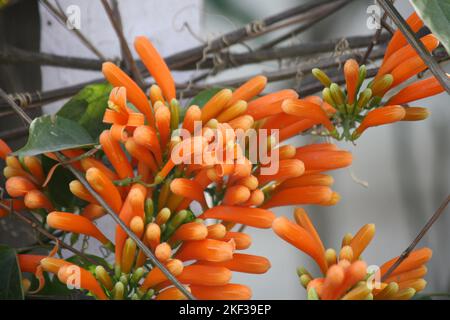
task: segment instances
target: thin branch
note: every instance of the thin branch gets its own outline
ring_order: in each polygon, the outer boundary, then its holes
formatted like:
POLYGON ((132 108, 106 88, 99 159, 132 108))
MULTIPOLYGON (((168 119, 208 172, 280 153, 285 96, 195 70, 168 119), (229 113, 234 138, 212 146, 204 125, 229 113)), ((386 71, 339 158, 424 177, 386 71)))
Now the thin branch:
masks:
POLYGON ((103 6, 114 29, 119 40, 126 64, 128 70, 130 70, 133 78, 141 87, 143 84, 143 80, 141 75, 136 65, 136 64, 124 35, 120 22, 116 17, 114 12, 106 0, 101 0, 103 6))
MULTIPOLYGON (((364 56, 361 61, 361 64, 365 64, 367 61, 373 49, 378 43, 382 34, 383 26, 382 28, 382 24, 376 31, 372 38, 372 40, 368 46, 368 47, 364 56)), ((386 20, 388 14, 384 13, 381 19, 382 22, 386 20)))
POLYGON ((13 214, 21 220, 29 225, 34 229, 49 239, 55 241, 55 243, 61 247, 70 251, 76 255, 80 256, 82 259, 91 264, 96 265, 100 264, 108 270, 111 271, 110 267, 106 264, 101 261, 95 261, 78 250, 62 241, 54 235, 49 232, 45 229, 40 226, 38 221, 34 221, 34 219, 31 219, 20 213, 12 209, 8 206, 0 202, 0 207, 8 211, 13 214))
POLYGON ((450 80, 437 61, 431 56, 426 48, 422 42, 418 40, 416 36, 404 19, 396 9, 394 5, 388 0, 378 0, 378 2, 385 11, 397 26, 398 28, 403 34, 411 46, 416 50, 419 55, 423 60, 429 69, 447 92, 450 95, 450 80))
MULTIPOLYGON (((95 54, 98 58, 102 60, 106 60, 106 59, 97 48, 93 45, 91 41, 84 36, 79 30, 75 28, 71 29, 66 28, 70 31, 72 31, 88 49, 95 54)), ((55 18, 64 26, 66 26, 66 22, 68 19, 64 12, 61 12, 56 8, 47 0, 41 0, 42 4, 48 9, 50 13, 52 13, 55 18)))
POLYGON ((270 41, 258 48, 261 49, 267 49, 272 48, 278 44, 286 40, 307 30, 314 25, 337 11, 345 6, 350 3, 350 0, 345 1, 337 2, 337 4, 331 3, 331 7, 328 9, 326 6, 324 12, 319 11, 317 15, 309 16, 310 20, 298 27, 290 31, 285 34, 270 41))
POLYGON ((382 281, 388 278, 397 267, 407 258, 417 245, 420 241, 426 234, 431 227, 445 211, 446 207, 450 202, 450 193, 426 224, 420 231, 419 233, 408 247, 406 250, 405 249, 395 262, 382 277, 382 281))
POLYGON ((335 1, 336 0, 315 0, 284 11, 277 14, 258 21, 254 21, 244 26, 215 39, 207 43, 171 56, 170 58, 179 62, 173 63, 172 67, 180 67, 198 61, 200 61, 205 54, 216 52, 249 38, 265 34, 267 28, 271 28, 275 25, 283 21, 302 14, 306 14, 318 7, 321 7, 335 1))
POLYGON ((58 67, 67 68, 86 70, 94 70, 99 71, 104 60, 75 57, 71 57, 47 53, 30 51, 11 46, 5 46, 0 51, 0 63, 6 64, 9 63, 15 63, 19 64, 25 62, 42 65, 46 65, 58 67))
MULTIPOLYGON (((113 219, 137 245, 149 259, 153 266, 159 268, 168 279, 190 300, 195 300, 195 298, 167 269, 155 256, 153 253, 129 227, 124 222, 119 216, 91 186, 87 181, 84 175, 73 167, 73 164, 67 162, 69 159, 59 152, 54 152, 55 155, 60 163, 72 173, 92 195, 113 219)), ((25 121, 30 125, 32 120, 24 111, 21 107, 14 103, 14 102, 0 87, 0 97, 6 100, 13 110, 25 121)))

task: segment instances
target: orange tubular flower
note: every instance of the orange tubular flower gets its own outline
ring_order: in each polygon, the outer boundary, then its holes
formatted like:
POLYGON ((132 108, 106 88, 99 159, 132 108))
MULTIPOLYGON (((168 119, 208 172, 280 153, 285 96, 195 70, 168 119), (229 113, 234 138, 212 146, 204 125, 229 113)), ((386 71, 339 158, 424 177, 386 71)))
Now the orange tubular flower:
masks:
POLYGON ((353 104, 355 100, 356 92, 359 79, 359 66, 357 62, 353 59, 348 59, 350 60, 347 60, 344 66, 344 73, 347 89, 348 104, 353 104))
POLYGON ((186 111, 185 117, 183 121, 182 128, 189 131, 192 134, 194 131, 194 125, 196 121, 201 121, 202 115, 202 111, 198 106, 194 105, 191 105, 186 111))
POLYGON ((195 181, 184 178, 178 178, 171 181, 170 188, 173 193, 189 199, 194 200, 200 203, 203 207, 207 207, 204 193, 202 188, 200 184, 195 181))
POLYGON ((203 224, 195 222, 191 222, 189 223, 183 224, 183 225, 179 227, 172 237, 173 241, 186 241, 201 240, 205 239, 208 235, 208 228, 203 224))
POLYGON ((148 126, 138 126, 134 132, 133 137, 136 143, 146 148, 151 151, 154 156, 157 163, 160 164, 162 161, 162 154, 156 131, 152 128, 148 126))
POLYGON ((84 171, 86 171, 91 168, 96 168, 104 173, 109 179, 113 181, 115 180, 119 180, 118 176, 114 171, 110 169, 102 162, 94 158, 89 157, 81 160, 80 159, 80 163, 84 171))
POLYGON ((244 250, 250 247, 250 246, 252 242, 251 236, 245 233, 241 232, 236 232, 228 231, 222 239, 224 241, 226 241, 233 240, 235 244, 236 248, 236 250, 244 250))
MULTIPOLYGON (((318 263, 324 277, 315 278, 304 268, 299 268, 298 273, 301 283, 307 290, 309 299, 333 300, 338 299, 346 300, 389 299, 410 299, 416 292, 421 290, 425 287, 426 283, 422 278, 426 273, 425 263, 431 258, 431 251, 427 248, 416 250, 396 268, 389 278, 377 286, 369 276, 366 263, 361 259, 360 254, 367 246, 373 237, 375 230, 374 225, 368 224, 362 227, 354 237, 346 235, 342 242, 342 247, 338 257, 333 249, 324 250, 323 244, 312 223, 304 210, 298 208, 295 213, 295 218, 298 226, 284 217, 277 218, 273 224, 273 231, 283 239, 312 257, 318 263)), ((384 276, 398 258, 394 258, 381 266, 377 279, 384 276)))
POLYGON ((438 80, 434 76, 421 80, 417 81, 407 86, 401 90, 395 95, 386 103, 389 105, 396 105, 405 104, 413 101, 422 99, 427 97, 436 95, 443 92, 444 89, 438 80))
POLYGON ((404 121, 420 121, 425 119, 428 118, 429 114, 430 114, 428 109, 427 108, 417 107, 406 107, 405 110, 405 117, 401 120, 404 121))
POLYGON ((87 270, 77 266, 63 265, 59 270, 57 274, 60 281, 64 283, 71 281, 71 277, 75 275, 77 271, 73 268, 77 268, 80 275, 80 287, 93 293, 98 299, 103 300, 108 300, 108 298, 104 292, 100 285, 92 274, 87 270))
POLYGON ((296 153, 295 158, 302 161, 306 170, 306 172, 311 173, 309 172, 327 171, 345 167, 350 166, 352 162, 352 155, 350 152, 338 150, 327 150, 309 151, 305 151, 301 148, 298 148, 296 153))
MULTIPOLYGON (((393 53, 407 44, 407 41, 403 34, 400 30, 396 30, 385 52, 384 61, 390 57, 393 53)), ((414 12, 406 21, 408 25, 409 25, 413 32, 417 32, 418 31, 422 28, 423 24, 423 22, 420 18, 416 12, 414 12)))
POLYGON ((24 203, 27 208, 32 209, 41 209, 41 208, 45 209, 49 211, 53 210, 53 206, 51 202, 46 195, 42 192, 38 190, 32 190, 28 192, 27 193, 24 198, 24 203))
MULTIPOLYGON (((417 52, 410 45, 406 45, 395 52, 387 59, 383 63, 380 68, 375 79, 377 79, 386 74, 391 72, 394 68, 410 58, 417 56, 417 52)), ((430 52, 439 46, 439 41, 433 34, 429 34, 421 38, 421 41, 424 45, 430 52)))
POLYGON ((168 107, 164 105, 161 105, 160 107, 156 109, 155 113, 156 127, 157 128, 160 135, 160 140, 161 148, 164 150, 169 140, 170 132, 170 125, 171 115, 170 111, 168 107))
POLYGON ((231 99, 233 92, 229 89, 223 89, 214 95, 204 106, 201 111, 201 121, 206 124, 208 121, 216 116, 224 109, 231 99))
POLYGON ((380 108, 370 111, 361 123, 359 127, 355 131, 354 135, 357 136, 361 135, 367 128, 396 122, 402 120, 405 116, 406 113, 404 108, 398 105, 394 105, 392 106, 380 107, 380 108))
POLYGON ((228 102, 227 107, 234 105, 239 100, 249 101, 263 91, 267 83, 267 77, 259 75, 252 78, 238 88, 234 91, 231 98, 228 102))
POLYGON ((283 112, 281 105, 284 100, 289 99, 297 99, 298 95, 296 91, 289 89, 283 90, 262 96, 249 102, 248 107, 246 113, 251 116, 252 116, 254 120, 259 120, 269 116, 275 115, 283 112))
POLYGON ((154 121, 153 111, 152 113, 151 107, 145 94, 133 80, 117 66, 110 62, 105 62, 102 66, 102 71, 106 79, 115 87, 122 87, 120 86, 126 87, 127 97, 133 104, 137 108, 145 115, 150 125, 153 125, 154 121))
POLYGON ((211 239, 203 239, 205 240, 193 241, 185 242, 176 253, 176 258, 182 261, 197 260, 216 261, 215 262, 225 261, 231 259, 233 255, 234 246, 234 242, 227 242, 211 239))
MULTIPOLYGON (((187 300, 187 297, 178 289, 174 287, 169 287, 171 288, 166 289, 158 294, 156 297, 156 300, 187 300)), ((188 286, 186 290, 191 291, 191 290, 188 286)))
POLYGON ((54 211, 47 215, 47 223, 50 227, 68 232, 87 235, 95 238, 100 241, 103 245, 108 246, 112 244, 95 225, 88 219, 82 216, 70 213, 64 212, 58 212, 54 211))
POLYGON ((147 38, 143 36, 140 36, 135 39, 134 46, 142 61, 162 91, 166 100, 170 102, 171 100, 176 98, 175 82, 174 81, 170 71, 165 62, 158 52, 147 38))
POLYGON ((7 155, 11 153, 12 151, 8 145, 6 144, 4 140, 0 139, 0 158, 4 160, 6 159, 7 155))
POLYGON ((129 178, 134 176, 133 169, 120 145, 120 143, 112 138, 110 130, 106 130, 101 133, 99 140, 103 150, 120 178, 121 179, 129 178))
POLYGON ((258 176, 258 180, 261 186, 270 181, 280 181, 284 180, 288 178, 294 178, 300 176, 304 173, 305 169, 303 162, 297 159, 287 159, 279 161, 279 168, 276 174, 272 175, 262 175, 258 176))
POLYGON ((240 185, 237 185, 227 188, 225 195, 223 199, 223 204, 226 205, 230 205, 230 206, 243 203, 249 199, 251 194, 249 189, 247 187, 240 185))
POLYGON ((109 178, 102 172, 96 168, 91 168, 86 171, 86 178, 89 183, 94 190, 102 197, 115 212, 119 212, 122 206, 122 199, 120 194, 117 188, 109 178))
POLYGON ((269 260, 264 257, 246 254, 234 253, 232 259, 227 261, 219 262, 214 262, 202 261, 201 264, 205 264, 211 266, 219 266, 224 267, 232 271, 248 273, 255 274, 261 274, 265 273, 269 270, 271 265, 269 260))
POLYGON ((23 158, 23 162, 26 168, 30 173, 33 178, 37 181, 40 186, 44 183, 46 177, 45 176, 41 161, 37 157, 33 156, 26 156, 23 158))
POLYGON ((284 240, 296 247, 300 250, 303 251, 313 258, 319 266, 323 273, 327 273, 326 272, 328 268, 325 258, 325 253, 321 244, 317 242, 315 236, 305 229, 300 226, 295 224, 284 217, 279 217, 274 220, 272 227, 275 233, 284 240))
POLYGON ((149 150, 142 146, 136 143, 135 139, 133 138, 128 138, 125 144, 126 151, 127 150, 132 157, 144 163, 154 172, 158 171, 157 170, 157 165, 154 158, 152 154, 149 150))
POLYGON ((282 108, 285 113, 299 117, 309 119, 313 121, 317 121, 323 125, 332 133, 335 129, 334 125, 331 122, 326 114, 320 106, 312 102, 308 101, 304 99, 298 99, 296 100, 285 100, 282 105, 282 108))
POLYGON ((281 185, 276 188, 279 190, 295 187, 316 186, 331 186, 334 182, 333 177, 328 175, 322 174, 309 174, 307 175, 303 175, 299 177, 294 178, 285 180, 281 185))
POLYGON ((192 293, 197 299, 206 300, 247 300, 251 298, 252 294, 251 289, 246 286, 238 284, 229 284, 222 286, 217 286, 213 287, 192 285, 190 287, 192 293))
POLYGON ((417 74, 425 70, 427 67, 426 65, 420 56, 417 55, 404 61, 394 68, 391 73, 393 77, 392 87, 395 87, 417 74))
POLYGON ((13 176, 15 177, 8 178, 5 186, 6 190, 11 197, 21 197, 25 196, 28 192, 33 190, 37 188, 36 185, 26 178, 19 176, 13 176))
POLYGON ((26 254, 18 254, 17 257, 18 257, 18 261, 21 272, 24 272, 35 273, 40 264, 41 260, 47 257, 47 256, 38 255, 26 254))
POLYGON ((267 209, 282 206, 290 205, 311 204, 315 204, 320 205, 327 202, 331 199, 333 193, 331 189, 327 187, 323 186, 309 186, 305 187, 295 187, 277 191, 260 207, 267 209))
POLYGON ((250 226, 258 228, 270 228, 275 216, 272 212, 264 209, 256 208, 250 208, 227 206, 222 205, 211 208, 206 211, 199 217, 205 219, 218 219, 229 222, 239 223, 250 226))
POLYGON ((194 265, 185 266, 182 272, 178 277, 177 275, 178 280, 184 284, 196 285, 209 286, 219 286, 226 285, 231 280, 232 272, 225 267, 221 266, 199 265, 194 265))

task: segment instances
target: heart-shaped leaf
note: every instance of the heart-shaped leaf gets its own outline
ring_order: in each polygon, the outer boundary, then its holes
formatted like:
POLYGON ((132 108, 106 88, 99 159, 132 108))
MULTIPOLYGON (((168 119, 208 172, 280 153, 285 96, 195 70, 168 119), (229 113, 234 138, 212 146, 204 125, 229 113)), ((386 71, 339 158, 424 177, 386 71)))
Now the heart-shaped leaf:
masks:
POLYGON ((95 140, 99 135, 107 126, 102 121, 112 87, 109 83, 100 83, 86 86, 66 103, 57 113, 57 115, 76 122, 86 129, 95 140))
POLYGON ((21 272, 19 268, 17 256, 15 250, 5 245, 0 245, 0 300, 20 300, 24 299, 24 295, 22 285, 22 279, 21 272))
POLYGON ((450 55, 450 1, 436 0, 410 0, 419 16, 421 17, 425 24, 432 32, 441 42, 446 49, 450 55))
POLYGON ((85 147, 94 145, 95 141, 81 125, 74 121, 58 116, 45 115, 38 118, 34 119, 30 126, 28 140, 25 146, 14 153, 17 155, 23 156, 28 155, 34 155, 68 149, 85 147))

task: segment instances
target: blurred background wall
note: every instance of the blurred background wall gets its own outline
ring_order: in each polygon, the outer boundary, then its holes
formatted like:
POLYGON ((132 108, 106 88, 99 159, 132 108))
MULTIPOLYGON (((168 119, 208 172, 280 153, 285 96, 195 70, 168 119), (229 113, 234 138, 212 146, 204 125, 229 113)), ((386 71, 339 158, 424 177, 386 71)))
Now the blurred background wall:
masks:
MULTIPOLYGON (((442 94, 433 98, 417 102, 417 106, 428 106, 432 112, 430 118, 424 122, 399 124, 370 130, 353 146, 348 143, 341 143, 339 147, 352 150, 355 159, 351 168, 332 173, 336 181, 334 189, 341 194, 342 200, 337 206, 324 208, 312 207, 307 209, 327 247, 338 247, 344 234, 348 232, 354 233, 365 223, 376 223, 377 235, 364 255, 369 264, 380 264, 402 252, 450 191, 450 99, 448 95, 442 94), (366 188, 352 179, 352 174, 370 185, 366 188)), ((190 47, 236 28, 247 22, 273 14, 306 1, 302 0, 179 0, 157 1, 119 0, 119 4, 125 33, 130 46, 135 35, 145 34, 151 38, 164 56, 190 47)), ((250 252, 267 256, 272 262, 272 268, 267 274, 252 276, 235 274, 232 282, 241 282, 251 285, 255 299, 298 299, 306 297, 299 284, 295 272, 297 266, 304 265, 317 272, 310 259, 278 238, 269 230, 248 229, 255 240, 250 252)), ((367 6, 374 3, 369 0, 359 0, 354 2, 301 35, 290 39, 286 44, 340 38, 353 35, 374 34, 366 26, 367 6)), ((418 247, 429 246, 436 252, 429 266, 428 285, 426 292, 450 292, 448 230, 450 226, 450 212, 447 212, 434 226, 418 247)), ((76 3, 81 9, 81 29, 107 57, 118 57, 120 53, 118 40, 99 2, 84 0, 65 0, 59 2, 63 8, 76 3)), ((56 21, 44 8, 40 6, 41 28, 41 51, 75 56, 94 57, 78 40, 56 21)), ((48 67, 42 67, 42 90, 57 88, 99 77, 100 73, 48 67)), ((217 77, 213 81, 279 68, 277 61, 232 70, 217 77)), ((407 0, 398 0, 395 5, 405 17, 413 11, 407 0)), ((291 216, 293 207, 275 209, 276 214, 291 216)), ((53 112, 64 103, 60 101, 44 108, 44 112, 53 112)), ((311 142, 306 138, 299 137, 291 140, 298 145, 311 142)), ((184 80, 191 75, 176 73, 177 80, 184 80)), ((296 82, 285 82, 283 86, 296 87, 296 82)), ((106 219, 102 223, 112 229, 113 224, 106 219)), ((243 47, 237 50, 247 50, 243 47)))

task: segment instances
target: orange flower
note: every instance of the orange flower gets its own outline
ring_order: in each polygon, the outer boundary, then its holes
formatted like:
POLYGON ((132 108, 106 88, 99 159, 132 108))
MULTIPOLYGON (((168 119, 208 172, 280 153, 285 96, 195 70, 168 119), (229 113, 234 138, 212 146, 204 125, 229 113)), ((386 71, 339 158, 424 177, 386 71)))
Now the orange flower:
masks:
POLYGON ((210 239, 203 239, 205 240, 193 241, 189 241, 184 243, 176 253, 176 258, 185 261, 192 260, 221 261, 225 261, 231 259, 233 255, 234 246, 234 242, 226 242, 218 240, 210 239))
POLYGON ((191 222, 182 225, 179 227, 172 237, 173 242, 174 241, 184 241, 201 240, 205 239, 208 235, 208 231, 207 227, 203 224, 195 222, 191 222))
POLYGON ((211 119, 215 117, 224 109, 231 99, 233 92, 229 89, 223 89, 215 94, 204 106, 201 111, 201 122, 206 123, 211 119))
POLYGON ((245 202, 249 199, 251 194, 249 189, 247 187, 240 185, 237 185, 227 188, 222 203, 225 205, 233 206, 231 205, 241 204, 245 202))
POLYGON ((91 186, 108 204, 115 212, 119 212, 122 206, 122 199, 120 194, 117 188, 113 183, 103 172, 96 168, 91 168, 86 171, 86 178, 88 182, 91 186))
POLYGON ((214 262, 202 261, 201 264, 206 264, 210 266, 221 266, 233 271, 240 272, 255 274, 261 274, 265 273, 269 270, 271 265, 269 260, 264 257, 246 254, 234 253, 232 259, 226 261, 220 262, 214 262))
MULTIPOLYGON (((159 268, 153 268, 147 275, 138 290, 144 293, 148 291, 148 289, 152 288, 163 282, 167 280, 167 278, 162 272, 159 268)), ((176 259, 173 259, 165 263, 165 267, 169 270, 169 272, 175 276, 178 276, 183 270, 183 265, 181 261, 176 259)))
POLYGON ((196 285, 209 286, 219 286, 226 285, 231 279, 232 274, 230 270, 225 267, 221 266, 209 265, 197 265, 195 264, 184 267, 182 273, 177 277, 180 282, 184 284, 196 285))
POLYGON ((429 117, 429 112, 427 108, 417 107, 406 107, 405 110, 405 117, 401 120, 404 121, 420 121, 425 119, 429 117))
POLYGON ((303 147, 298 148, 296 153, 295 158, 302 161, 305 167, 307 173, 328 171, 349 166, 352 162, 352 155, 350 152, 338 150, 325 150, 309 151, 303 147))
POLYGON ((312 102, 308 101, 304 99, 298 99, 296 100, 285 100, 282 105, 282 108, 285 113, 299 117, 309 119, 323 125, 332 133, 335 129, 334 125, 331 122, 326 114, 320 106, 312 102))
MULTIPOLYGON (((384 282, 378 283, 381 287, 374 286, 367 270, 367 264, 360 258, 361 254, 373 238, 375 231, 374 225, 368 224, 361 228, 354 237, 348 234, 344 237, 339 255, 338 257, 334 249, 325 250, 318 234, 309 218, 304 210, 298 208, 295 213, 295 218, 297 225, 284 217, 280 217, 275 220, 272 227, 276 234, 314 259, 322 271, 323 277, 315 278, 303 267, 298 270, 301 284, 308 290, 308 299, 319 299, 323 300, 338 299, 346 300, 387 299, 409 299, 418 291, 422 290, 427 283, 421 278, 427 273, 424 265, 431 257, 431 251, 427 248, 416 250, 406 259, 400 265, 384 282)), ((398 258, 394 258, 381 266, 378 276, 382 277, 398 258)))
POLYGON ((249 102, 247 110, 247 114, 253 117, 254 120, 259 120, 266 117, 278 114, 283 112, 281 105, 284 100, 289 99, 297 99, 298 95, 296 91, 289 89, 283 90, 262 96, 249 102))
POLYGON ((40 255, 24 254, 18 254, 17 257, 18 257, 18 261, 21 272, 24 272, 35 273, 40 264, 41 260, 47 257, 47 256, 40 255))
POLYGON ((357 127, 354 133, 354 137, 360 136, 367 128, 396 122, 402 120, 405 116, 406 113, 404 108, 398 105, 394 105, 392 106, 387 106, 378 108, 369 112, 361 123, 359 127, 357 127))
POLYGON ((41 209, 41 208, 45 209, 49 211, 53 210, 53 205, 46 195, 42 192, 38 190, 32 190, 28 192, 27 192, 24 198, 24 203, 27 208, 32 209, 41 209))
POLYGON ((305 169, 303 162, 297 159, 286 159, 279 161, 277 173, 273 175, 259 175, 258 178, 260 185, 263 185, 270 181, 280 181, 284 180, 288 178, 294 178, 300 176, 304 173, 305 169))
POLYGON ((444 91, 444 89, 438 80, 434 76, 421 80, 417 81, 407 86, 401 90, 395 95, 387 102, 388 105, 405 104, 413 101, 422 99, 431 96, 436 95, 444 91))
POLYGON ((227 108, 233 105, 240 100, 249 101, 263 91, 265 87, 267 82, 267 77, 259 75, 252 78, 243 84, 233 92, 231 99, 227 102, 227 108))
POLYGON ((266 209, 281 206, 291 205, 310 204, 320 204, 328 202, 331 198, 333 193, 331 189, 327 187, 323 186, 307 186, 305 187, 297 187, 280 190, 275 189, 274 193, 261 207, 266 209))
POLYGON ((250 208, 227 206, 222 205, 211 208, 205 211, 200 217, 204 219, 218 219, 229 222, 241 223, 242 224, 258 228, 270 228, 275 216, 272 212, 264 209, 256 208, 250 208))
POLYGON ((9 146, 8 146, 4 140, 0 139, 0 158, 4 160, 6 159, 7 155, 11 153, 12 151, 9 146))
POLYGON ((346 84, 347 90, 348 104, 353 104, 355 100, 356 94, 358 92, 356 92, 359 80, 359 66, 355 59, 348 59, 344 65, 344 73, 346 84))
POLYGON ((175 85, 173 78, 170 71, 165 62, 158 52, 147 38, 143 36, 140 36, 135 38, 134 46, 142 61, 162 91, 166 100, 170 102, 171 100, 176 98, 176 94, 175 85))
POLYGON ((13 176, 15 177, 8 178, 5 186, 6 190, 11 197, 21 197, 25 196, 28 192, 36 189, 36 186, 31 181, 26 178, 19 176, 13 176))
POLYGON ((103 245, 108 246, 112 244, 97 227, 88 219, 82 216, 70 213, 64 212, 60 212, 54 211, 47 215, 47 224, 52 228, 74 233, 87 235, 95 238, 100 241, 103 245))
POLYGON ((185 117, 183 121, 182 128, 189 131, 192 134, 194 131, 194 125, 196 121, 201 121, 202 117, 202 111, 198 106, 194 105, 191 105, 186 111, 185 117))
POLYGON ((112 138, 110 130, 104 130, 100 135, 99 140, 103 150, 117 173, 120 179, 130 178, 134 176, 133 169, 121 147, 120 143, 112 138))
POLYGON ((204 192, 202 187, 196 181, 183 178, 178 178, 171 181, 170 188, 173 193, 189 199, 194 200, 200 203, 203 207, 207 207, 204 192))
POLYGON ((242 232, 238 232, 228 231, 222 239, 224 241, 226 241, 233 240, 235 244, 236 248, 236 250, 244 250, 250 247, 250 246, 252 242, 251 236, 247 234, 242 232))
MULTIPOLYGON (((384 57, 384 62, 395 52, 399 49, 403 47, 408 43, 402 32, 398 29, 394 34, 386 49, 384 57)), ((420 18, 416 12, 412 13, 406 21, 410 28, 415 32, 419 31, 423 26, 423 22, 420 18)))
POLYGON ((98 299, 103 300, 108 300, 108 298, 104 292, 100 285, 95 278, 90 272, 85 269, 78 266, 68 265, 62 265, 57 274, 60 281, 64 283, 69 283, 71 280, 71 276, 76 275, 79 271, 80 279, 79 277, 80 283, 80 287, 93 293, 98 299), (73 268, 77 268, 78 272, 73 268))

